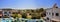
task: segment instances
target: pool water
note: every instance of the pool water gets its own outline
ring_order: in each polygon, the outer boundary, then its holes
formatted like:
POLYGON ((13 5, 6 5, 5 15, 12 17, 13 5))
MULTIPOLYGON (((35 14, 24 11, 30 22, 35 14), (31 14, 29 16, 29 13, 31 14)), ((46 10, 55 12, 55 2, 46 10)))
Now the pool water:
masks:
POLYGON ((2 17, 1 22, 11 22, 12 20, 8 18, 3 18, 2 17))
POLYGON ((43 20, 37 19, 18 19, 20 20, 16 19, 13 21, 13 19, 6 18, 2 18, 0 21, 3 22, 45 22, 43 20))

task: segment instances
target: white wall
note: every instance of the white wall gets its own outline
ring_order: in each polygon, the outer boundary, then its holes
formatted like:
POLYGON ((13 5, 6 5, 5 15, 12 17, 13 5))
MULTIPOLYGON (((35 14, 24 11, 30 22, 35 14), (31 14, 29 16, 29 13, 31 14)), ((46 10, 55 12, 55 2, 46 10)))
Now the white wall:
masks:
MULTIPOLYGON (((46 10, 46 19, 48 17, 50 19, 55 19, 60 20, 60 9, 58 8, 54 9, 50 9, 46 10), (59 16, 56 16, 56 13, 59 13, 59 16), (54 13, 53 17, 52 14, 52 13, 54 13), (48 11, 48 15, 47 13, 48 11), (50 14, 49 15, 49 13, 50 13, 50 14)), ((50 20, 49 19, 49 21, 50 21, 50 20)))

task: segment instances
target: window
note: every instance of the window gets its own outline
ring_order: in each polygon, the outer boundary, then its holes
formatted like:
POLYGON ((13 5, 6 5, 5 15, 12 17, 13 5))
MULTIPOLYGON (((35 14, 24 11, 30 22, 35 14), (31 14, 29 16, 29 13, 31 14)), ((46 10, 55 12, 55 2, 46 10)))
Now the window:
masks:
POLYGON ((59 16, 59 13, 56 13, 56 16, 59 16))
POLYGON ((10 12, 9 12, 10 14, 12 13, 10 12))
POLYGON ((55 13, 52 13, 52 17, 54 14, 55 13))
POLYGON ((49 20, 48 16, 47 19, 48 20, 49 20))
POLYGON ((56 8, 58 8, 57 6, 56 8))
POLYGON ((4 14, 7 14, 7 12, 4 12, 4 14))
POLYGON ((49 11, 49 16, 51 14, 49 11))

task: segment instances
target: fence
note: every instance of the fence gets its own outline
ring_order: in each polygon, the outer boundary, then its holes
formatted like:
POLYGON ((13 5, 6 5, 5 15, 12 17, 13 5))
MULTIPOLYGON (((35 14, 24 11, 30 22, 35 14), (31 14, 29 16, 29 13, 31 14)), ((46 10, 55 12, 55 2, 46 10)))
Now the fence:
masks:
POLYGON ((17 19, 19 18, 15 19, 5 18, 0 18, 0 22, 46 22, 44 20, 40 19, 27 19, 21 18, 17 19))

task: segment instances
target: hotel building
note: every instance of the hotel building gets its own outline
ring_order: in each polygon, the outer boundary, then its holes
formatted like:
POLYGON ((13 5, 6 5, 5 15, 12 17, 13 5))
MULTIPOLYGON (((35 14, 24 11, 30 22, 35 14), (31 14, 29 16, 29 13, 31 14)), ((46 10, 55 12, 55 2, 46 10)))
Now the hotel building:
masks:
POLYGON ((2 10, 0 10, 0 19, 3 15, 2 10))
POLYGON ((48 22, 60 22, 60 8, 58 8, 57 4, 54 4, 52 8, 50 8, 46 9, 46 16, 45 21, 48 22))
POLYGON ((12 14, 11 10, 12 12, 12 9, 2 9, 3 13, 2 11, 3 15, 3 17, 10 17, 11 13, 12 14))

